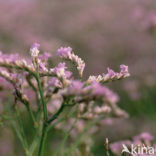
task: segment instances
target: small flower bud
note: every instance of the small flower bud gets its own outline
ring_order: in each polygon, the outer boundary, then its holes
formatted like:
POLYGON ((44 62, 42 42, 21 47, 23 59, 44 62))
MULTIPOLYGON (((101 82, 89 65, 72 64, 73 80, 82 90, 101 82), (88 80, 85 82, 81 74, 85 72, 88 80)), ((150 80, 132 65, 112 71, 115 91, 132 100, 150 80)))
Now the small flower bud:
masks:
POLYGON ((34 43, 31 47, 30 50, 32 58, 34 58, 38 57, 39 53, 39 49, 40 45, 38 43, 34 43))

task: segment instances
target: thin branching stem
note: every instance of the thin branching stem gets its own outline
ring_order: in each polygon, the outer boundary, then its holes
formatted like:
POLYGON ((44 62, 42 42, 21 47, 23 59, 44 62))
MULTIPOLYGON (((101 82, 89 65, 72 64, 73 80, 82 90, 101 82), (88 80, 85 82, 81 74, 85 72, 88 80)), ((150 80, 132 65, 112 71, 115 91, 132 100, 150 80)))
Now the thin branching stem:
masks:
POLYGON ((49 124, 57 118, 58 116, 63 110, 65 106, 63 103, 60 108, 58 110, 48 121, 49 124))
POLYGON ((42 103, 43 108, 44 118, 45 122, 47 122, 48 118, 48 114, 47 110, 46 103, 43 93, 43 92, 41 84, 40 79, 38 68, 37 66, 36 70, 37 68, 36 76, 35 77, 37 82, 40 95, 42 103))

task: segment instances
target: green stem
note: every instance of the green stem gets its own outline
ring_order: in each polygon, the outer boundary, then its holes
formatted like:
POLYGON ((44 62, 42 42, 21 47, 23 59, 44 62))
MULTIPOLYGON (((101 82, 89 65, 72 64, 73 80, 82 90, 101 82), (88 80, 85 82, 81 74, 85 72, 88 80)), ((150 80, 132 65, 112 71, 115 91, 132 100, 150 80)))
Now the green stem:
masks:
POLYGON ((41 137, 39 149, 38 156, 42 156, 43 151, 44 147, 44 145, 46 138, 48 130, 48 128, 51 122, 54 121, 63 110, 64 106, 64 104, 62 104, 59 110, 48 120, 48 113, 46 103, 43 92, 40 80, 39 69, 38 70, 38 66, 36 63, 36 71, 37 71, 35 75, 36 80, 37 82, 40 95, 42 103, 43 109, 44 119, 42 129, 42 135, 41 137))
POLYGON ((44 117, 45 123, 48 119, 48 114, 47 110, 46 103, 43 93, 42 86, 41 85, 40 78, 38 70, 38 69, 37 67, 37 72, 35 78, 36 78, 39 90, 42 103, 43 109, 44 117))
POLYGON ((48 129, 48 124, 44 123, 43 126, 42 130, 42 134, 39 148, 38 156, 42 156, 43 155, 43 151, 46 138, 48 129))
POLYGON ((38 155, 38 156, 42 156, 43 152, 44 145, 46 138, 48 130, 50 123, 56 119, 63 110, 64 106, 64 104, 62 104, 60 108, 53 116, 53 117, 46 122, 44 121, 42 130, 42 134, 40 144, 38 155))
POLYGON ((29 149, 30 153, 32 153, 33 154, 37 146, 40 139, 39 134, 38 132, 37 132, 34 137, 30 147, 29 149))
POLYGON ((107 156, 110 156, 109 151, 106 152, 107 156))
POLYGON ((48 121, 49 124, 57 118, 58 116, 63 110, 65 106, 66 105, 62 104, 58 111, 51 117, 48 121))
POLYGON ((53 128, 59 123, 60 123, 65 120, 63 116, 62 118, 61 118, 54 123, 55 124, 50 124, 48 128, 48 132, 53 128))
POLYGON ((38 154, 38 156, 42 156, 43 151, 44 143, 46 139, 48 127, 49 125, 47 121, 48 121, 48 113, 46 103, 43 92, 42 86, 40 80, 39 69, 37 63, 36 65, 36 71, 37 71, 35 75, 36 80, 37 82, 40 95, 43 108, 44 119, 42 129, 42 134, 41 138, 40 143, 38 154))
POLYGON ((38 109, 39 112, 40 110, 40 104, 38 94, 38 92, 36 88, 32 82, 31 81, 31 77, 29 76, 26 77, 28 83, 35 93, 36 98, 36 102, 38 109))
POLYGON ((27 148, 24 142, 24 140, 23 136, 22 136, 18 126, 17 127, 16 121, 15 123, 12 119, 11 124, 14 130, 17 135, 17 136, 19 139, 25 151, 27 151, 27 148))
POLYGON ((17 106, 15 106, 16 116, 17 114, 17 120, 19 125, 19 129, 22 137, 23 142, 25 147, 28 148, 28 144, 27 143, 26 138, 23 127, 22 122, 20 118, 20 115, 18 111, 17 106))
POLYGON ((32 153, 32 156, 33 154, 36 149, 38 145, 39 144, 41 131, 42 131, 41 126, 39 123, 39 121, 40 121, 42 116, 41 113, 37 115, 37 119, 38 127, 36 129, 36 133, 31 144, 29 148, 29 152, 32 153))
POLYGON ((24 104, 27 110, 28 111, 33 122, 35 125, 36 121, 34 115, 30 107, 29 102, 26 102, 26 101, 22 99, 21 94, 21 93, 17 91, 18 98, 20 102, 24 104))
POLYGON ((33 113, 29 105, 30 104, 26 104, 27 111, 28 111, 33 122, 34 126, 36 126, 37 122, 36 121, 33 113))

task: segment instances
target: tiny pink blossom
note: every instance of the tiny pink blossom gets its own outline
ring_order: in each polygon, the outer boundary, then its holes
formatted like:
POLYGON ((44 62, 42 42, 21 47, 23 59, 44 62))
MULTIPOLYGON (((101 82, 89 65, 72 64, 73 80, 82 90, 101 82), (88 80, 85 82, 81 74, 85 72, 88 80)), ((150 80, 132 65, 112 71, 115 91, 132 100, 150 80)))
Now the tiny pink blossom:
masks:
POLYGON ((32 43, 31 49, 35 48, 38 49, 40 48, 40 44, 36 43, 34 43, 33 45, 32 43))
POLYGON ((30 50, 32 58, 33 57, 37 57, 39 54, 39 49, 40 45, 38 43, 34 43, 31 47, 30 50))
POLYGON ((108 68, 107 69, 109 78, 110 77, 114 77, 116 74, 112 69, 108 68))
POLYGON ((120 69, 121 69, 120 73, 124 74, 122 73, 128 73, 128 66, 124 65, 120 65, 120 69))
POLYGON ((72 48, 70 47, 62 47, 57 50, 57 55, 60 57, 62 57, 66 58, 71 54, 72 48))
POLYGON ((53 87, 61 87, 62 86, 60 80, 55 77, 51 78, 48 84, 53 87))
POLYGON ((43 54, 39 56, 39 59, 44 60, 42 61, 47 61, 52 55, 50 53, 44 52, 43 54))

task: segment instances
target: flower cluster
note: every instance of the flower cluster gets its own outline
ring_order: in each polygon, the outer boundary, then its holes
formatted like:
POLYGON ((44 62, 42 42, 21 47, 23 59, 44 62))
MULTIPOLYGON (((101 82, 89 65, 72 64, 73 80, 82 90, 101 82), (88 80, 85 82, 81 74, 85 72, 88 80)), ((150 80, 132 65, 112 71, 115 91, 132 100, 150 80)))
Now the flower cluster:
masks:
POLYGON ((100 75, 96 76, 89 76, 88 80, 87 80, 89 83, 93 81, 96 81, 101 83, 105 83, 110 81, 119 80, 123 78, 129 77, 130 75, 128 71, 128 66, 124 65, 120 65, 120 69, 121 69, 119 73, 114 72, 112 69, 108 68, 107 69, 108 72, 105 74, 100 75))
POLYGON ((79 72, 81 78, 83 76, 83 72, 85 67, 85 65, 84 61, 72 52, 72 48, 68 47, 63 48, 62 46, 59 50, 58 48, 57 55, 60 56, 62 58, 66 59, 71 61, 77 65, 77 68, 79 72))

